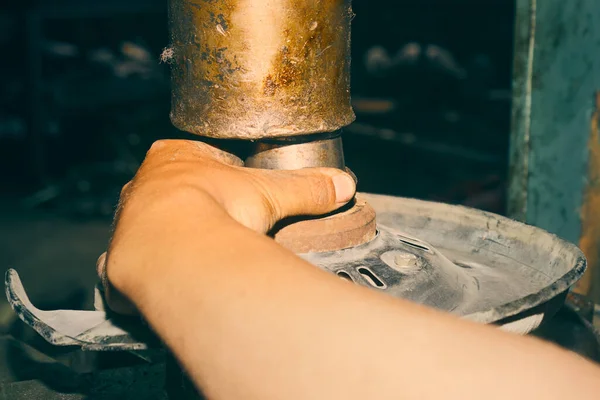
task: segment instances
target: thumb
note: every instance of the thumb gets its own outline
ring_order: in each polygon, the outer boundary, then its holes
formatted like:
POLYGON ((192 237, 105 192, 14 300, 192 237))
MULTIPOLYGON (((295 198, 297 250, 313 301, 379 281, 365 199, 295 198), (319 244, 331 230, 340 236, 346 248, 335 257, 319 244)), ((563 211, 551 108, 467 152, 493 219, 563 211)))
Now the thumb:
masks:
POLYGON ((264 171, 273 175, 269 179, 271 184, 267 185, 265 196, 271 204, 272 208, 278 219, 300 215, 322 215, 333 211, 348 203, 354 197, 356 189, 356 182, 349 174, 341 170, 333 168, 309 168, 293 171, 264 171))

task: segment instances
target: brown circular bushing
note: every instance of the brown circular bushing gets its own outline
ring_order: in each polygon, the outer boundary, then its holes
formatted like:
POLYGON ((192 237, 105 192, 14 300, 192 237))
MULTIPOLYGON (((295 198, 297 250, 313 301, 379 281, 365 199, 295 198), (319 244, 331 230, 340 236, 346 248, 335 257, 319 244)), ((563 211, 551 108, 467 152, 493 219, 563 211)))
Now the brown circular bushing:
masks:
POLYGON ((297 253, 322 252, 334 251, 357 246, 373 239, 376 235, 376 217, 374 209, 358 196, 353 203, 347 210, 324 217, 303 220, 291 223, 278 230, 274 236, 275 240, 283 246, 297 253))

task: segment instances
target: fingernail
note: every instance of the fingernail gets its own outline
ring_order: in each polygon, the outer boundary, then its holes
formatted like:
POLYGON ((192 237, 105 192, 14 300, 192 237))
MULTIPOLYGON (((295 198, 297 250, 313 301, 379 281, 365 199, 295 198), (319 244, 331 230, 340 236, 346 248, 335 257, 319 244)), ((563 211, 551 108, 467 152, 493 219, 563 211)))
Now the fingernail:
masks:
POLYGON ((351 200, 354 196, 356 187, 353 179, 349 175, 342 173, 339 174, 334 176, 333 175, 332 180, 334 184, 336 196, 336 203, 345 203, 351 200))

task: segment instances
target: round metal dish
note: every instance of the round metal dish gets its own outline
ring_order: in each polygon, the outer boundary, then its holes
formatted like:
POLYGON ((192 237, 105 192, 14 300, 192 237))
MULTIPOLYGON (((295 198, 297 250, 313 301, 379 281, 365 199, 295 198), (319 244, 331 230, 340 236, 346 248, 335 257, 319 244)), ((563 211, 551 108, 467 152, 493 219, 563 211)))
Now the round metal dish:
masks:
POLYGON ((545 317, 551 316, 560 306, 567 291, 583 274, 586 264, 585 257, 577 247, 545 231, 497 215, 459 206, 371 194, 360 194, 377 212, 378 235, 371 241, 358 247, 327 253, 313 253, 301 255, 308 261, 341 277, 385 293, 437 308, 482 323, 496 323, 513 332, 526 333, 537 327, 545 317))

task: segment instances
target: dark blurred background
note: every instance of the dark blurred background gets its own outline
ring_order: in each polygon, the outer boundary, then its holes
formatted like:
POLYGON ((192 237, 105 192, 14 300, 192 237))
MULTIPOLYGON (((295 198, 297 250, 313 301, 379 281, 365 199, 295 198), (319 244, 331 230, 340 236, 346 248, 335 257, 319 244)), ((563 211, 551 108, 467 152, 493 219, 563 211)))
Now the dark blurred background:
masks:
MULTIPOLYGON (((165 0, 113 0, 12 1, 0 16, 0 45, 2 57, 0 80, 0 172, 3 197, 34 209, 46 209, 86 217, 111 216, 117 190, 132 175, 152 140, 182 135, 169 125, 169 68, 158 60, 161 52, 169 44, 165 0)), ((354 0, 352 89, 357 122, 345 130, 346 160, 360 178, 360 190, 474 205, 501 213, 504 209, 504 191, 507 161, 514 6, 512 0, 489 0, 484 3, 473 0, 408 0, 402 1, 354 0)))
MULTIPOLYGON (((111 219, 121 186, 132 177, 152 141, 162 138, 187 136, 170 125, 169 67, 160 61, 160 54, 169 44, 165 0, 68 0, 16 1, 3 2, 0 25, 0 266, 18 268, 36 303, 61 302, 76 286, 87 294, 94 281, 94 260, 106 245, 111 219)), ((344 137, 346 161, 359 178, 359 190, 465 204, 503 214, 505 205, 510 106, 514 8, 513 0, 407 0, 401 1, 353 0, 352 89, 357 122, 345 129, 344 137)))
MULTIPOLYGON (((17 268, 34 303, 46 309, 91 307, 96 257, 104 250, 109 236, 111 219, 121 186, 132 177, 150 144, 156 139, 187 136, 170 125, 169 67, 159 61, 162 50, 169 45, 165 0, 5 0, 0 7, 0 268, 17 268)), ((353 0, 352 94, 358 121, 344 130, 346 161, 359 178, 359 190, 468 205, 502 214, 505 210, 511 97, 511 73, 515 6, 513 0, 353 0)), ((0 308, 0 329, 59 359, 63 352, 46 345, 19 322, 3 299, 0 308)), ((0 381, 30 379, 35 368, 26 366, 0 368, 0 381)))

